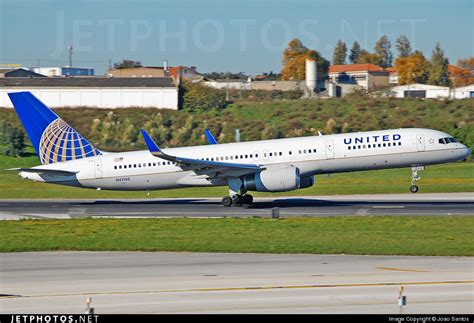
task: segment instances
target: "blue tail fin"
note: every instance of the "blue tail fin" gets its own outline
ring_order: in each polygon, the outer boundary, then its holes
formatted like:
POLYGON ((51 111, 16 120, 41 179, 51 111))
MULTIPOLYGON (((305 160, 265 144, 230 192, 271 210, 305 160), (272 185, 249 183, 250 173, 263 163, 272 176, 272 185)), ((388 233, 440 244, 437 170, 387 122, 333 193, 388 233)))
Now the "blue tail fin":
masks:
POLYGON ((29 92, 8 93, 8 94, 21 121, 43 165, 48 164, 94 156, 103 154, 91 144, 75 130, 33 95, 29 92))

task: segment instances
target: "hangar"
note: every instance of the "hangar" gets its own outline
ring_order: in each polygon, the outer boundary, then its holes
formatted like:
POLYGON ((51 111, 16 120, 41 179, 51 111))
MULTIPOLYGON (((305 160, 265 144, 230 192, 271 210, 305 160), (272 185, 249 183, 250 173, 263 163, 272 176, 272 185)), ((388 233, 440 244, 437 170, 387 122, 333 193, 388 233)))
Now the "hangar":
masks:
POLYGON ((85 107, 108 108, 125 108, 130 107, 178 109, 178 89, 172 79, 168 77, 158 78, 118 78, 96 77, 86 77, 66 78, 0 78, 0 107, 13 107, 6 93, 25 91, 31 92, 50 107, 85 107))

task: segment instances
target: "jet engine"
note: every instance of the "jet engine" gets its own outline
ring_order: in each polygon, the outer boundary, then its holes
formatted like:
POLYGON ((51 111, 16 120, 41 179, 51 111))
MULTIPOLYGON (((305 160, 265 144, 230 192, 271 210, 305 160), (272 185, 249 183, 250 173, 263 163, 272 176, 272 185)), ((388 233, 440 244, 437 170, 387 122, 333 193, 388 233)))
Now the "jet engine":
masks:
POLYGON ((313 177, 301 178, 299 168, 290 165, 288 166, 271 166, 266 169, 254 174, 248 175, 243 178, 243 189, 246 191, 275 192, 279 192, 295 190, 299 188, 304 188, 312 186, 314 182, 313 177))

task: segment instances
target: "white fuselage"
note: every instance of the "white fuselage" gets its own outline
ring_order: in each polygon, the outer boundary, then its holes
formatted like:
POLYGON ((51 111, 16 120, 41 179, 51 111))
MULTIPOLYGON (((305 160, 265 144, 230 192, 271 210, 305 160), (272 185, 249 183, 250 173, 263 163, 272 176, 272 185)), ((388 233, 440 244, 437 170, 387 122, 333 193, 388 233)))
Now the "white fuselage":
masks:
MULTIPOLYGON (((467 158, 470 152, 466 146, 458 142, 441 143, 439 139, 452 136, 439 131, 428 129, 418 129, 412 128, 305 137, 210 145, 163 149, 165 153, 175 156, 233 163, 269 166, 277 164, 290 165, 298 168, 302 177, 326 173, 348 172, 447 163, 467 158)), ((89 188, 97 188, 111 190, 155 190, 197 186, 220 186, 228 184, 226 178, 217 176, 213 178, 190 171, 186 171, 170 162, 153 156, 149 150, 132 152, 108 153, 99 156, 39 166, 37 167, 78 172, 73 176, 59 176, 21 172, 22 177, 38 181, 89 188)))

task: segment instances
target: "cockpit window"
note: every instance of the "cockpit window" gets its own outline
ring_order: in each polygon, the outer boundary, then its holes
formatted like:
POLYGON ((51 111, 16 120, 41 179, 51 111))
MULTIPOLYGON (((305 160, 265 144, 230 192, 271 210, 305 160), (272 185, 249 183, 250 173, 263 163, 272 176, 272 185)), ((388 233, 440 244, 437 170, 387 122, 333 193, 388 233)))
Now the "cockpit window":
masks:
POLYGON ((457 142, 455 138, 449 137, 445 137, 447 138, 440 138, 439 141, 440 144, 444 144, 455 143, 457 142))

